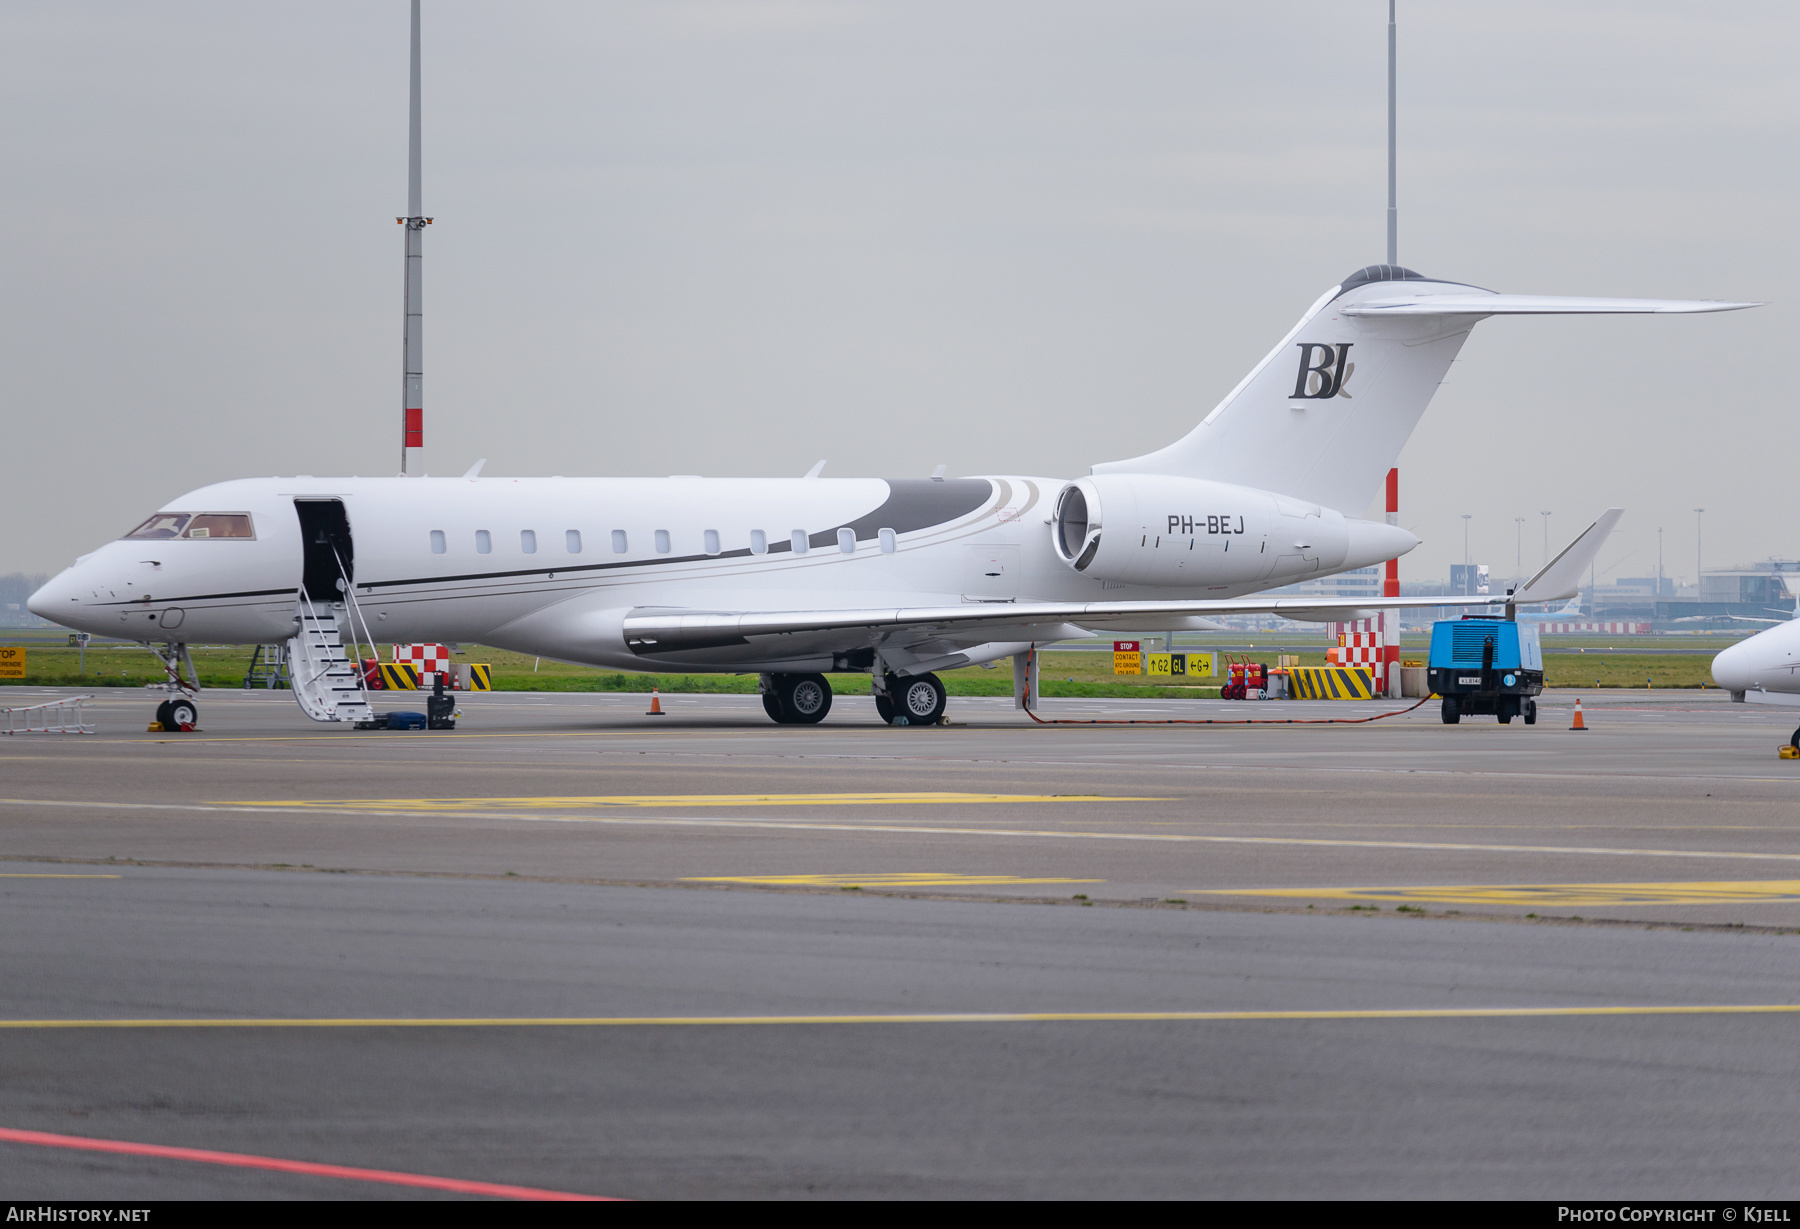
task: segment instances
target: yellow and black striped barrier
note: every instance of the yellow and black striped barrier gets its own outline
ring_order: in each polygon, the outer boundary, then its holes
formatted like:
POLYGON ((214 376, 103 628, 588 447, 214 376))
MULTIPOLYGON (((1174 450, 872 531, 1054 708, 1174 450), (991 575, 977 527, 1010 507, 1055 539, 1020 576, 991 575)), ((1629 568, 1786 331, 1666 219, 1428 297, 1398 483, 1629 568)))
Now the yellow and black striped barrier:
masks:
POLYGON ((381 688, 389 690, 418 690, 420 685, 419 674, 410 662, 378 662, 381 679, 381 688))
POLYGON ((1343 666, 1294 666, 1287 669, 1289 680, 1289 697, 1295 699, 1350 700, 1366 700, 1374 698, 1371 675, 1358 668, 1343 666))
POLYGON ((492 690, 491 677, 491 665, 483 663, 469 663, 465 686, 467 690, 476 691, 488 691, 492 690))

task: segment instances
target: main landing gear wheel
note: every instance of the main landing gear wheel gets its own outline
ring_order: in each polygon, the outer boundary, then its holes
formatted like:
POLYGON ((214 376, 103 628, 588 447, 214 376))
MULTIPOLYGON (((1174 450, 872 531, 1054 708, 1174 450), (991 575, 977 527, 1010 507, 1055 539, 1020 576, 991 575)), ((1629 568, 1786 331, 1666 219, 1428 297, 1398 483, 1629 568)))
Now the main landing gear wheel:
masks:
POLYGON ((876 697, 878 713, 892 725, 933 725, 941 721, 946 707, 947 694, 940 680, 933 674, 928 673, 904 679, 889 676, 886 681, 888 694, 884 697, 878 693, 876 697))
POLYGON ((762 705, 770 719, 781 724, 815 724, 824 719, 831 707, 832 692, 828 681, 821 674, 776 674, 769 679, 773 690, 761 692, 762 705))
POLYGON ((1441 712, 1443 724, 1458 724, 1460 720, 1460 707, 1456 698, 1452 696, 1446 696, 1442 698, 1441 712))
POLYGON ((820 674, 779 675, 776 680, 780 707, 785 723, 804 724, 815 724, 823 720, 830 710, 833 696, 828 681, 820 674))

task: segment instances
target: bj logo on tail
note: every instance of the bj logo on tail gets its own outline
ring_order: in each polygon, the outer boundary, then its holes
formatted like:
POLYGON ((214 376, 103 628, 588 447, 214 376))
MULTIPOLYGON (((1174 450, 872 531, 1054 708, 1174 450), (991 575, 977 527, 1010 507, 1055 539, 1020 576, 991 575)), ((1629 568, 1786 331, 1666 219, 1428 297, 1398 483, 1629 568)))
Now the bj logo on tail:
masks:
POLYGON ((1334 345, 1315 343, 1297 343, 1301 352, 1295 389, 1291 396, 1297 399, 1328 399, 1336 396, 1351 397, 1343 386, 1353 373, 1355 364, 1347 362, 1347 354, 1353 343, 1342 343, 1334 345))

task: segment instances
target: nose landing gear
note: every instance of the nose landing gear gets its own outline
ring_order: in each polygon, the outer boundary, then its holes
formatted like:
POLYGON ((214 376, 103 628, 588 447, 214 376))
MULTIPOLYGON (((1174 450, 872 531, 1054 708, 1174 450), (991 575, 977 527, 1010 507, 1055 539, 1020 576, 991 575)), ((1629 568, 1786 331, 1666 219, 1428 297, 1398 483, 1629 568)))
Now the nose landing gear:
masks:
POLYGON ((148 732, 195 732, 198 728, 198 710, 194 698, 201 688, 198 674, 185 643, 170 642, 159 648, 148 645, 164 667, 168 679, 161 687, 178 695, 159 704, 148 732), (181 677, 184 667, 189 678, 181 677))

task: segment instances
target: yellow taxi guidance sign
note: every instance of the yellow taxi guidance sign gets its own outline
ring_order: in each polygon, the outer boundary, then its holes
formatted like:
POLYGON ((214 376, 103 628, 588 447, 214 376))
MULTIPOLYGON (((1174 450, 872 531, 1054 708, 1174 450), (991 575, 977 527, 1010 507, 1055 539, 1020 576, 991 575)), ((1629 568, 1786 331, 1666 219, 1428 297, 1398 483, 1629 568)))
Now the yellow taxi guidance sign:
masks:
POLYGON ((1142 671, 1142 655, 1139 641, 1114 641, 1114 675, 1139 675, 1142 671))
POLYGON ((1179 676, 1210 677, 1212 673, 1212 655, 1208 653, 1175 653, 1154 653, 1145 655, 1145 674, 1152 676, 1179 676))
POLYGON ((0 679, 10 678, 23 679, 26 675, 27 650, 23 647, 0 646, 0 679))

